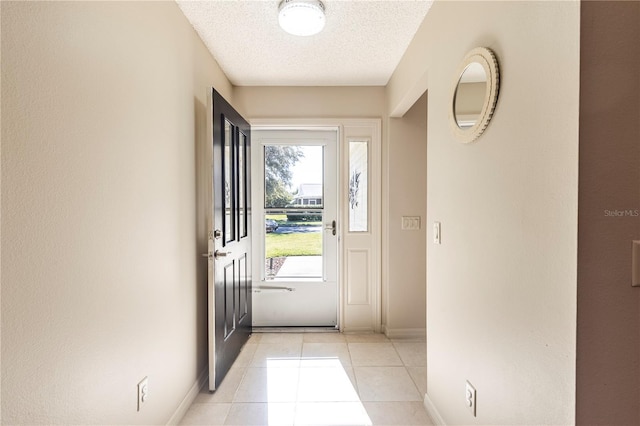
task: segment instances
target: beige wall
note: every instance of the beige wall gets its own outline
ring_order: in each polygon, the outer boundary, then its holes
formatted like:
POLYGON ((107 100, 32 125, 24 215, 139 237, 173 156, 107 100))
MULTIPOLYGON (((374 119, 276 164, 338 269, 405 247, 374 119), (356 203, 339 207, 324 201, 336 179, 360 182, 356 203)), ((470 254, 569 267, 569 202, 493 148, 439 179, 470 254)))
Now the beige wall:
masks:
POLYGON ((384 114, 384 88, 380 87, 269 87, 247 86, 247 87, 234 87, 234 105, 247 119, 264 118, 345 118, 351 117, 358 118, 381 118, 384 114))
POLYGON ((631 240, 640 240, 640 164, 640 8, 639 2, 583 2, 581 10, 580 143, 578 265, 578 336, 576 420, 578 424, 640 425, 640 288, 631 287, 631 240), (606 210, 623 212, 622 216, 606 215, 606 210))
POLYGON ((395 114, 403 111, 428 88, 427 211, 427 337, 428 375, 427 390, 429 398, 447 424, 572 424, 575 418, 576 312, 579 58, 579 2, 435 2, 387 87, 388 110, 395 114), (468 51, 480 45, 494 49, 501 67, 500 95, 494 117, 484 135, 472 145, 455 141, 447 121, 456 69, 468 51), (477 387, 477 418, 465 409, 464 391, 465 379, 477 387), (442 245, 432 245, 431 223, 442 222, 442 245))
POLYGON ((388 336, 407 336, 424 334, 426 313, 426 270, 425 266, 426 246, 426 192, 427 172, 426 168, 427 138, 427 97, 426 92, 402 118, 390 118, 387 126, 389 143, 385 145, 386 169, 383 178, 389 189, 387 206, 388 212, 386 244, 383 244, 383 264, 386 270, 383 291, 384 309, 383 323, 388 336), (401 230, 402 216, 417 216, 421 218, 421 230, 401 230))
POLYGON ((67 424, 161 424, 167 422, 206 365, 206 265, 198 253, 206 251, 203 188, 197 185, 196 155, 204 152, 206 87, 214 85, 228 98, 231 86, 174 2, 72 2, 60 3, 2 2, 2 424, 62 423, 67 424), (148 375, 150 398, 143 411, 136 413, 136 383, 148 375))

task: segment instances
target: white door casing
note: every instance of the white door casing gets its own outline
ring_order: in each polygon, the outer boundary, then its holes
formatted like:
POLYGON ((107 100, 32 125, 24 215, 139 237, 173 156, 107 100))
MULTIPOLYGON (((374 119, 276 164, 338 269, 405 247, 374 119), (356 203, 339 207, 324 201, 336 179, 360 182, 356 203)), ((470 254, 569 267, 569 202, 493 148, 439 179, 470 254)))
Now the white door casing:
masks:
MULTIPOLYGON (((338 156, 339 160, 338 175, 338 260, 338 285, 339 329, 344 332, 381 332, 381 271, 382 203, 381 119, 337 119, 248 119, 254 129, 290 129, 309 130, 338 129, 338 156), (366 142, 368 154, 367 163, 368 168, 366 185, 367 223, 366 231, 349 231, 349 150, 350 142, 366 142)), ((257 237, 253 239, 253 250, 256 254, 265 252, 259 246, 265 240, 257 237)), ((253 277, 262 277, 264 265, 254 261, 253 277)), ((264 223, 259 223, 263 216, 253 214, 253 229, 264 229, 264 223)), ((252 155, 252 165, 260 164, 257 154, 258 149, 254 149, 252 155)), ((259 205, 254 199, 253 207, 259 205)))

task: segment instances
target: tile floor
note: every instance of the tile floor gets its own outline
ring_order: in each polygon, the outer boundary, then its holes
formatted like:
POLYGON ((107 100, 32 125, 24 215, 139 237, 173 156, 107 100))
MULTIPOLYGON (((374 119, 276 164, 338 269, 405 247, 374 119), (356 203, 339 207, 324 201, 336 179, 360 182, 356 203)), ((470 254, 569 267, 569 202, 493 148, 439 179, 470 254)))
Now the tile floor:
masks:
POLYGON ((426 345, 423 339, 388 339, 383 335, 376 334, 346 335, 338 333, 254 333, 215 394, 209 393, 205 385, 182 421, 182 425, 344 425, 432 425, 422 403, 426 385, 426 345))

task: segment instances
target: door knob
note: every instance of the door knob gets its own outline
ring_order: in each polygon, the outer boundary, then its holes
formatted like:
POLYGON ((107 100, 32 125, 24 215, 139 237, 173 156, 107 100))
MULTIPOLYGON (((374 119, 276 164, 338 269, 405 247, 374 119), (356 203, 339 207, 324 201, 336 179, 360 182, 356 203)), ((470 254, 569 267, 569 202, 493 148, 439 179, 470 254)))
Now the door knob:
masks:
POLYGON ((230 254, 232 253, 230 252, 224 252, 217 250, 214 253, 214 258, 225 257, 230 254))
POLYGON ((212 257, 211 253, 202 253, 201 256, 203 257, 210 258, 212 257))
POLYGON ((332 231, 332 235, 336 236, 336 226, 337 224, 335 220, 333 220, 331 224, 326 224, 324 228, 326 230, 330 230, 332 231))

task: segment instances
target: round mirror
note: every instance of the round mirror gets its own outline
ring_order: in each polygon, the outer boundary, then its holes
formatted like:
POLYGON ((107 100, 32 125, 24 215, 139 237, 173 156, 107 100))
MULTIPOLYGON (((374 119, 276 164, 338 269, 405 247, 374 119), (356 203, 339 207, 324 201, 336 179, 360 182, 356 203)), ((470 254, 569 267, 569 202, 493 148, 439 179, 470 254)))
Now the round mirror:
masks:
POLYGON ((482 65, 477 62, 473 62, 466 67, 461 76, 456 87, 454 97, 454 114, 456 122, 459 128, 466 129, 475 125, 478 121, 483 108, 486 91, 487 81, 487 75, 482 65))
POLYGON ((499 80, 498 67, 497 61, 492 51, 486 48, 477 48, 468 53, 457 71, 454 84, 450 117, 453 132, 461 142, 472 142, 480 136, 487 126, 493 114, 497 100, 499 80))

